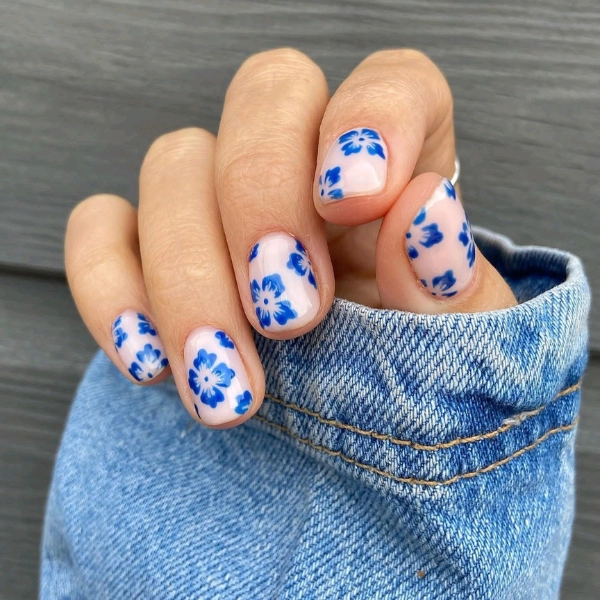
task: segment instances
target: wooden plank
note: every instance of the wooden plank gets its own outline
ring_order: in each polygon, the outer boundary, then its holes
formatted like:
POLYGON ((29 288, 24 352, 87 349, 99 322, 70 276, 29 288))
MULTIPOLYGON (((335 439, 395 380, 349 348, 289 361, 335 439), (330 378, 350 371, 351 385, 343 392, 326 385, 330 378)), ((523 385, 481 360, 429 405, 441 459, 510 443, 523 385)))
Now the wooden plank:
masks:
MULTIPOLYGON (((36 597, 39 547, 44 504, 54 456, 76 384, 96 347, 80 322, 65 285, 61 282, 0 274, 0 329, 3 333, 0 343, 0 598, 23 600, 36 597)), ((600 597, 600 487, 598 475, 600 452, 600 358, 591 363, 584 385, 584 397, 578 441, 578 489, 577 512, 573 541, 564 581, 562 598, 568 600, 591 600, 600 597)))
MULTIPOLYGON (((245 57, 264 48, 286 45, 299 47, 321 64, 334 89, 364 56, 382 47, 413 46, 427 51, 446 73, 455 93, 458 144, 463 166, 463 185, 473 221, 511 236, 518 242, 562 247, 583 256, 596 293, 600 292, 600 264, 595 257, 600 204, 593 201, 600 186, 600 158, 596 136, 600 128, 600 18, 596 0, 566 0, 489 2, 434 0, 284 0, 277 2, 165 0, 106 0, 83 4, 74 0, 0 0, 0 132, 0 264, 34 267, 52 272, 62 272, 62 239, 67 212, 79 199, 99 191, 113 191, 136 201, 138 168, 146 148, 160 133, 194 124, 216 132, 224 93, 233 73, 245 57)), ((592 317, 592 345, 600 350, 600 307, 596 305, 592 317)))

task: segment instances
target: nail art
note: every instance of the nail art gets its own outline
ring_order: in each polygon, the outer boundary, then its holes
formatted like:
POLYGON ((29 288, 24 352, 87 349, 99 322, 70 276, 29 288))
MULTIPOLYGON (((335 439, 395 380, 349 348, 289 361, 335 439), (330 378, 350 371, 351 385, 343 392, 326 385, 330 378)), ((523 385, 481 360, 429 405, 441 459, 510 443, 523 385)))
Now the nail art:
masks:
POLYGON ((125 310, 114 322, 112 328, 113 341, 117 352, 123 363, 133 378, 139 382, 147 382, 159 375, 169 363, 161 340, 156 329, 146 316, 133 310, 125 310))
POLYGON ((474 239, 469 221, 453 186, 450 181, 444 179, 414 218, 406 235, 406 251, 414 271, 421 284, 427 289, 432 296, 442 298, 451 298, 467 287, 473 275, 476 255, 474 239))
POLYGON ((348 197, 375 194, 381 191, 385 185, 387 174, 387 148, 381 136, 376 130, 368 128, 357 128, 346 132, 339 137, 329 150, 324 161, 319 179, 319 197, 323 203, 338 201, 348 197))
POLYGON ((243 363, 232 339, 223 331, 210 326, 196 328, 187 338, 184 350, 184 358, 188 374, 188 384, 194 398, 194 405, 196 413, 203 423, 211 425, 223 424, 237 419, 248 411, 253 401, 249 381, 243 363))
POLYGON ((249 256, 249 268, 250 290, 258 322, 264 330, 277 331, 296 329, 311 321, 316 315, 319 309, 320 302, 316 279, 306 250, 300 242, 286 233, 272 233, 263 237, 253 247, 249 256))

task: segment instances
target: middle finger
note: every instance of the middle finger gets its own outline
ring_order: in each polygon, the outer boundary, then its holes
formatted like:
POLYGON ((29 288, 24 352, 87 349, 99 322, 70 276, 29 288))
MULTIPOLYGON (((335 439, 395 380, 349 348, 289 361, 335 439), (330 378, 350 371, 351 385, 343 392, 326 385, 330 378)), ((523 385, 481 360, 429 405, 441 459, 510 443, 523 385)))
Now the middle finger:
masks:
POLYGON ((323 223, 312 203, 312 186, 319 126, 329 97, 326 81, 319 67, 302 53, 288 48, 265 52, 251 57, 240 67, 227 92, 217 142, 215 180, 220 210, 241 300, 248 318, 257 330, 271 337, 284 338, 300 335, 314 327, 326 314, 333 298, 334 280, 323 223))

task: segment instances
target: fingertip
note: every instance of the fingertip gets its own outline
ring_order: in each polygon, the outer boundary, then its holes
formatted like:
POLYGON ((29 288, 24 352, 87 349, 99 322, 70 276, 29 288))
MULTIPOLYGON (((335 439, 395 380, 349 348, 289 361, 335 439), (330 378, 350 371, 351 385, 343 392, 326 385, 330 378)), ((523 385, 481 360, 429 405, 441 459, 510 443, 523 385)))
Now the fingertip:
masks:
POLYGON ((417 313, 476 312, 503 309, 517 304, 514 295, 502 277, 476 248, 470 224, 456 190, 448 180, 435 173, 426 173, 415 177, 399 197, 383 220, 377 243, 376 260, 377 285, 382 304, 386 308, 403 310, 417 313))

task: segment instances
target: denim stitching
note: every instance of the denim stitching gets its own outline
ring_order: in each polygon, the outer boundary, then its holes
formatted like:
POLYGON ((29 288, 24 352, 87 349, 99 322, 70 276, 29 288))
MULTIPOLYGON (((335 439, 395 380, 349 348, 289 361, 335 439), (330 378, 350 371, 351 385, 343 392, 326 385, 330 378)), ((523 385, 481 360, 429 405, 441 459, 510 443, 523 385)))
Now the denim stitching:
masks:
MULTIPOLYGON (((373 431, 364 430, 360 428, 334 420, 325 418, 316 412, 285 401, 265 392, 265 397, 282 406, 313 417, 323 424, 337 427, 364 436, 402 446, 407 446, 417 450, 428 451, 435 451, 450 448, 454 446, 493 438, 520 424, 529 418, 537 415, 546 409, 548 405, 541 407, 523 414, 524 418, 518 419, 514 417, 512 422, 505 423, 497 429, 483 434, 460 438, 432 445, 421 444, 407 440, 396 438, 389 434, 384 434, 373 431)), ((552 402, 581 388, 582 380, 557 394, 552 402)))
POLYGON ((299 437, 286 427, 256 414, 254 418, 276 428, 290 436, 291 438, 316 450, 341 459, 348 463, 378 475, 400 483, 405 483, 413 485, 420 485, 432 487, 452 484, 462 479, 473 478, 477 476, 494 470, 500 467, 530 451, 556 433, 569 431, 576 427, 579 420, 578 416, 570 424, 557 427, 548 431, 531 443, 508 456, 491 464, 471 472, 458 474, 449 479, 440 481, 401 477, 358 461, 337 451, 332 450, 324 446, 315 443, 306 438, 299 437))

